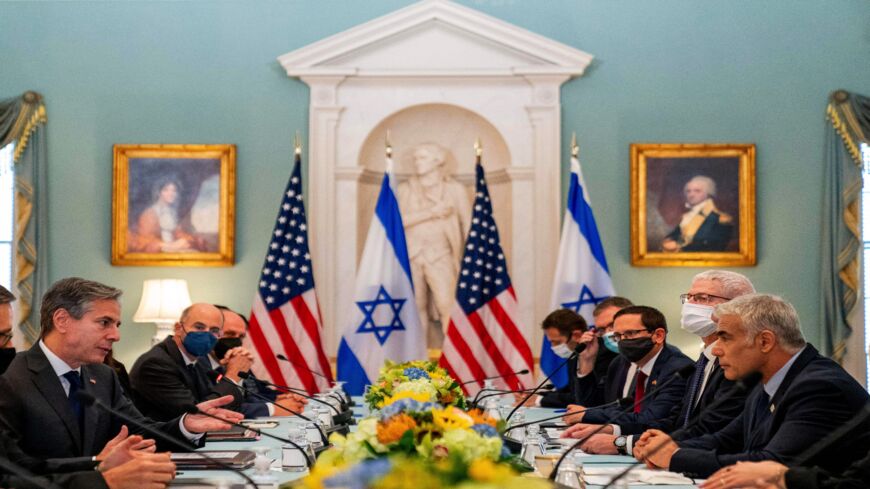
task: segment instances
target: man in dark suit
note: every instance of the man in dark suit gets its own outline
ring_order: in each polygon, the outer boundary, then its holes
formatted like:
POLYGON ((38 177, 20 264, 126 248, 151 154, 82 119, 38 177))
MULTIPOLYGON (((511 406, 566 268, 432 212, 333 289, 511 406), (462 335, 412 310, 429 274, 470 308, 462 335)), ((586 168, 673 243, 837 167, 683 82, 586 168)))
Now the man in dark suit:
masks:
MULTIPOLYGON (((95 405, 84 406, 75 393, 82 389, 104 404, 163 432, 197 442, 206 431, 229 429, 229 425, 202 415, 186 415, 164 423, 156 423, 144 417, 124 395, 114 371, 102 363, 106 354, 119 339, 120 311, 120 290, 95 282, 78 278, 67 278, 54 283, 43 296, 40 312, 41 340, 29 350, 17 356, 0 380, 0 429, 5 429, 14 437, 23 451, 29 455, 40 459, 96 456, 122 428, 123 422, 95 405)), ((222 398, 199 404, 200 409, 234 422, 242 419, 241 415, 218 407, 231 402, 232 398, 222 398)), ((180 449, 176 446, 162 444, 157 440, 161 450, 180 449)), ((131 432, 142 433, 141 428, 130 426, 131 432)))
POLYGON ((26 455, 5 431, 0 430, 0 487, 13 487, 17 489, 40 489, 58 486, 65 489, 136 489, 153 486, 164 487, 175 477, 175 464, 171 462, 168 453, 153 454, 149 453, 139 453, 134 455, 132 448, 143 439, 137 436, 131 436, 119 440, 106 459, 99 463, 99 470, 95 470, 97 462, 87 458, 42 460, 26 455))
POLYGON ((701 175, 696 175, 685 184, 684 191, 686 211, 673 231, 662 241, 662 251, 669 252, 695 252, 722 251, 726 250, 734 230, 733 218, 716 207, 714 199, 716 195, 716 185, 714 180, 707 176, 701 175))
POLYGON ((586 444, 588 451, 600 454, 617 454, 614 442, 625 445, 627 453, 631 453, 634 443, 640 434, 637 430, 658 429, 667 433, 680 429, 679 439, 691 438, 718 431, 723 428, 742 411, 746 395, 731 392, 735 382, 726 379, 717 359, 711 352, 716 339, 716 326, 711 317, 715 306, 738 296, 754 293, 754 287, 747 277, 735 272, 716 270, 708 270, 695 276, 687 293, 680 296, 682 304, 681 329, 702 338, 703 349, 695 365, 695 370, 688 382, 686 392, 681 402, 674 405, 668 416, 654 420, 642 427, 628 423, 620 425, 621 432, 626 436, 624 443, 618 442, 609 435, 600 434, 592 436, 586 444), (689 422, 701 412, 705 414, 694 423, 689 422), (714 410, 706 409, 715 403, 714 410))
POLYGON ((247 419, 267 416, 285 416, 292 415, 291 411, 300 412, 304 409, 304 398, 294 394, 277 392, 256 379, 250 371, 253 359, 251 353, 241 345, 247 334, 248 322, 244 316, 224 306, 216 305, 223 315, 223 329, 222 334, 215 347, 208 355, 199 358, 199 363, 203 364, 206 368, 231 379, 236 378, 241 387, 242 402, 239 410, 247 419), (241 379, 238 373, 244 371, 250 374, 247 378, 241 379), (264 398, 270 401, 264 403, 264 398), (282 407, 276 407, 275 403, 282 407))
POLYGON ((0 284, 0 376, 6 370, 16 355, 16 351, 12 341, 13 335, 12 304, 16 299, 14 295, 0 284))
MULTIPOLYGON (((790 304, 775 295, 753 294, 740 297, 716 307, 715 314, 718 318, 717 341, 713 349, 728 380, 736 380, 757 372, 761 374, 761 384, 750 393, 742 413, 719 432, 676 442, 660 431, 651 430, 638 441, 637 455, 649 465, 688 474, 694 477, 706 477, 720 469, 741 461, 775 460, 787 465, 810 446, 863 409, 868 400, 868 393, 835 362, 822 356, 804 340, 796 311, 790 304)), ((854 431, 854 435, 838 441, 806 462, 826 470, 839 471, 868 452, 870 445, 870 423, 865 422, 854 431)))
MULTIPOLYGON (((568 417, 567 422, 582 422, 568 428, 563 436, 581 438, 598 429, 600 424, 611 423, 599 433, 613 437, 607 441, 621 453, 627 453, 628 447, 618 441, 626 441, 621 430, 622 426, 632 427, 630 433, 640 433, 653 421, 667 416, 683 397, 686 389, 686 379, 681 377, 674 379, 677 372, 693 362, 676 348, 666 344, 667 326, 664 316, 656 309, 646 306, 632 306, 620 310, 614 317, 614 337, 618 342, 620 354, 609 366, 605 385, 604 402, 611 402, 627 396, 636 399, 633 412, 619 414, 624 408, 620 405, 591 410, 568 417), (650 397, 641 401, 646 392, 651 392, 650 397), (659 389, 665 382, 669 383, 659 389)), ((593 446, 581 446, 584 451, 595 451, 593 446)))
POLYGON ((232 370, 226 372, 225 380, 216 383, 210 379, 208 373, 210 369, 197 361, 199 357, 204 356, 211 352, 221 335, 223 328, 223 314, 212 304, 196 303, 185 309, 175 327, 174 335, 169 336, 137 359, 130 373, 134 402, 143 413, 157 420, 169 420, 185 413, 185 406, 228 395, 233 396, 233 402, 226 407, 237 411, 241 407, 242 395, 238 387, 239 379, 238 372, 245 367, 241 364, 234 364, 232 370))

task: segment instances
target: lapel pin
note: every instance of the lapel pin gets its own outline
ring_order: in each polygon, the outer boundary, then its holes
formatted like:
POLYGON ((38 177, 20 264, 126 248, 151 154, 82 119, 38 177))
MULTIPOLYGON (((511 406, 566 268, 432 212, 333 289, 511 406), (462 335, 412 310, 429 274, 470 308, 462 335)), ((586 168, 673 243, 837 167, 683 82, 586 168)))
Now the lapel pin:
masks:
POLYGON ((96 383, 95 379, 91 378, 89 378, 89 382, 94 385, 96 384, 96 383))
POLYGON ((654 378, 651 382, 652 385, 656 385, 657 384, 657 380, 655 379, 654 378))
POLYGON ((775 405, 773 404, 771 404, 769 408, 769 409, 772 414, 775 410, 775 405))

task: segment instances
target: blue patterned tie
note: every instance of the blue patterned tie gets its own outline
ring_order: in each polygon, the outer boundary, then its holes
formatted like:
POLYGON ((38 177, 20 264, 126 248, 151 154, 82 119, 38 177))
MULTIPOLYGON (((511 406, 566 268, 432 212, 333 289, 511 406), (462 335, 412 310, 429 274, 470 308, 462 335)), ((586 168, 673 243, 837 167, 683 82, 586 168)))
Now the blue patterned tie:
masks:
POLYGON ((68 400, 72 411, 79 425, 80 431, 83 427, 83 409, 79 399, 76 394, 82 387, 82 381, 79 372, 73 370, 64 374, 63 376, 69 383, 69 389, 68 400))
POLYGON ((709 361, 706 355, 703 352, 695 365, 695 370, 690 384, 690 388, 688 400, 690 404, 687 407, 684 419, 683 426, 684 427, 688 425, 691 414, 696 403, 695 401, 700 391, 703 380, 706 367, 709 361))

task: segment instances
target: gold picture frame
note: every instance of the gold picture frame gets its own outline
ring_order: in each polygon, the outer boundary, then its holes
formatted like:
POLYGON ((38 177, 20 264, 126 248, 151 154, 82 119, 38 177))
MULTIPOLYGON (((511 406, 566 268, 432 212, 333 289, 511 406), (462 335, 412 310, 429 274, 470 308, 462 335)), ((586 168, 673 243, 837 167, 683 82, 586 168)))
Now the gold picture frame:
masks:
POLYGON ((235 187, 236 147, 230 144, 208 145, 180 145, 158 144, 120 145, 113 145, 113 218, 111 252, 112 265, 129 266, 232 266, 234 262, 235 187))
POLYGON ((755 266, 756 262, 755 181, 755 163, 756 149, 754 144, 631 144, 631 263, 635 266, 670 266, 703 267, 755 266))

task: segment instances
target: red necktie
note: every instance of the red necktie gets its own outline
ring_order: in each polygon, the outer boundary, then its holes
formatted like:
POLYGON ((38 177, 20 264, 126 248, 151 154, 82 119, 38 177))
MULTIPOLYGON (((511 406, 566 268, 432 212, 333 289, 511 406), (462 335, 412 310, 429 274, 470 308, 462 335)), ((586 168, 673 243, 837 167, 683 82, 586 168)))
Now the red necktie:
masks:
POLYGON ((634 401, 634 413, 638 413, 642 410, 641 400, 644 396, 645 392, 645 386, 647 375, 639 370, 636 376, 636 381, 634 401))

